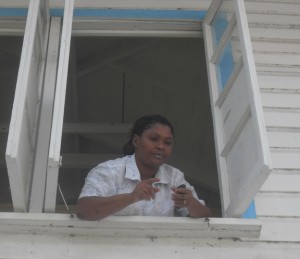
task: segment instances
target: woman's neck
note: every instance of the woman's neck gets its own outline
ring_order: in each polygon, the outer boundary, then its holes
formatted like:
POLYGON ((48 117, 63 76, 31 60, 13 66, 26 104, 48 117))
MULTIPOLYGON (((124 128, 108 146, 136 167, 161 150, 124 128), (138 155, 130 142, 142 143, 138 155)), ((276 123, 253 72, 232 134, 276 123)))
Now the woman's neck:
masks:
POLYGON ((158 168, 150 167, 145 166, 137 162, 137 166, 139 170, 141 179, 141 181, 155 177, 156 174, 158 170, 158 168))

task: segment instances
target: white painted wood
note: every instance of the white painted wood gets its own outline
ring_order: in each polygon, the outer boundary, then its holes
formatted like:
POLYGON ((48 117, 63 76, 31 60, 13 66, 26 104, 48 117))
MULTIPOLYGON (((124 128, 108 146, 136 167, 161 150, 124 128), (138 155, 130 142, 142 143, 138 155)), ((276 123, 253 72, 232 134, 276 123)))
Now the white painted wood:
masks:
POLYGON ((284 42, 260 41, 258 41, 252 40, 252 44, 254 53, 256 52, 260 52, 272 55, 272 54, 277 53, 275 54, 279 53, 286 54, 284 53, 293 54, 298 54, 300 53, 299 44, 296 42, 294 43, 286 41, 284 42))
POLYGON ((270 242, 277 242, 277 246, 279 247, 281 246, 280 242, 285 243, 292 242, 290 243, 294 242, 295 246, 299 248, 299 243, 300 237, 299 233, 300 229, 300 223, 299 219, 295 218, 280 218, 264 217, 260 217, 263 226, 261 232, 259 240, 261 242, 265 241, 270 242))
POLYGON ((44 64, 47 40, 48 25, 49 17, 47 1, 32 1, 30 3, 27 23, 24 38, 16 89, 12 114, 9 131, 6 153, 6 159, 11 189, 12 198, 15 211, 27 211, 28 207, 32 174, 35 141, 36 127, 36 123, 39 109, 40 95, 40 90, 43 78, 44 64))
POLYGON ((279 28, 271 28, 267 27, 265 28, 253 27, 248 28, 250 29, 251 39, 253 39, 257 41, 260 40, 269 40, 278 42, 287 41, 285 40, 296 43, 298 42, 300 38, 300 34, 299 30, 295 29, 279 28))
POLYGON ((272 75, 267 75, 259 74, 258 78, 259 80, 261 90, 262 89, 278 89, 289 90, 293 91, 296 90, 300 90, 300 76, 290 76, 284 75, 280 76, 272 75))
POLYGON ((56 86, 55 98, 51 132, 48 163, 47 178, 46 186, 45 203, 44 208, 46 212, 55 211, 56 196, 58 173, 60 162, 61 164, 60 157, 61 140, 63 124, 66 87, 67 83, 68 69, 71 36, 73 15, 74 1, 70 0, 65 2, 65 6, 64 13, 62 31, 60 49, 57 79, 56 86))
MULTIPOLYGON (((106 0, 102 1, 92 0, 87 1, 85 0, 75 1, 75 7, 81 8, 85 7, 94 8, 105 8, 128 9, 171 9, 175 10, 180 9, 187 9, 206 10, 210 4, 211 0, 204 0, 200 1, 194 0, 188 0, 183 2, 179 0, 130 0, 125 2, 122 0, 106 0)), ((62 4, 60 0, 52 0, 52 6, 61 6, 62 4)))
POLYGON ((213 19, 216 14, 217 10, 220 8, 222 1, 220 0, 215 0, 217 1, 212 1, 210 6, 209 7, 207 11, 207 13, 203 21, 203 23, 207 24, 211 24, 213 19))
POLYGON ((270 147, 277 148, 287 148, 296 149, 294 148, 300 149, 300 130, 296 129, 293 131, 286 128, 268 128, 268 132, 267 133, 270 145, 270 147))
POLYGON ((257 216, 268 216, 272 215, 272 217, 300 217, 300 193, 262 193, 264 194, 259 193, 255 198, 255 203, 257 216))
POLYGON ((37 141, 36 153, 34 161, 33 179, 32 182, 30 203, 29 208, 29 212, 43 212, 46 182, 46 176, 48 160, 48 156, 52 119, 56 79, 58 62, 59 44, 61 29, 61 18, 55 17, 51 19, 49 35, 49 42, 47 56, 47 62, 45 74, 45 80, 43 90, 43 94, 40 117, 37 141))
POLYGON ((297 67, 299 72, 300 68, 300 53, 288 53, 290 54, 282 53, 266 53, 256 52, 255 55, 255 62, 260 64, 269 65, 273 65, 293 66, 297 67))
POLYGON ((150 36, 162 37, 166 36, 171 37, 202 37, 201 26, 201 21, 192 21, 188 20, 186 21, 173 19, 164 21, 160 20, 138 20, 134 19, 128 20, 95 19, 93 20, 89 19, 85 20, 81 18, 77 20, 75 16, 72 29, 72 35, 77 36, 127 36, 152 37, 150 36))
POLYGON ((300 168, 300 162, 299 158, 300 154, 300 150, 298 149, 275 149, 271 148, 271 155, 273 163, 273 167, 279 169, 289 169, 296 170, 300 168))
POLYGON ((0 213, 0 228, 1 232, 16 233, 23 230, 23 233, 37 233, 60 234, 83 235, 115 237, 147 237, 151 236, 156 237, 164 237, 175 236, 178 238, 226 237, 237 238, 248 237, 257 238, 261 229, 260 221, 255 219, 233 219, 211 218, 204 218, 194 219, 186 217, 169 217, 119 216, 111 216, 99 221, 85 221, 77 219, 76 216, 67 214, 37 213, 18 214, 14 213, 0 213))
MULTIPOLYGON (((233 84, 232 88, 227 95, 220 107, 213 106, 213 110, 215 127, 215 136, 223 136, 222 139, 216 137, 217 145, 217 158, 220 164, 221 159, 225 159, 223 166, 218 169, 221 170, 219 178, 220 182, 228 181, 229 191, 223 195, 222 199, 224 204, 224 196, 227 196, 227 206, 223 206, 223 216, 241 216, 267 177, 270 172, 271 163, 266 130, 264 126, 264 121, 254 62, 245 12, 242 1, 235 1, 236 15, 240 38, 244 66, 233 84), (227 175, 226 180, 223 180, 225 171, 227 175), (224 158, 219 157, 224 155, 224 158)), ((215 105, 219 97, 215 68, 211 65, 208 65, 212 103, 215 105)), ((210 63, 213 52, 211 48, 212 44, 212 40, 209 36, 205 34, 207 57, 208 63, 210 63)), ((228 1, 223 3, 228 4, 228 1)), ((205 33, 207 32, 205 27, 205 33)))
MULTIPOLYGON (((221 1, 215 1, 211 5, 205 18, 204 17, 203 28, 205 37, 206 57, 206 61, 208 69, 208 77, 210 84, 216 87, 210 87, 210 100, 212 108, 212 114, 214 122, 215 129, 222 129, 222 115, 220 110, 216 110, 214 104, 220 99, 219 95, 218 80, 216 76, 217 72, 215 65, 210 61, 214 53, 213 48, 212 37, 212 32, 210 26, 217 10, 220 8, 221 1)), ((221 203, 223 215, 226 209, 230 204, 229 187, 228 172, 227 170, 225 158, 219 155, 223 149, 222 144, 224 141, 224 136, 215 130, 214 135, 216 146, 215 146, 217 158, 218 176, 220 189, 221 203)))
POLYGON ((103 237, 79 236, 62 235, 30 234, 26 235, 22 234, 9 234, 5 236, 0 236, 0 247, 4 258, 68 258, 108 258, 149 259, 149 257, 159 259, 170 258, 179 259, 187 256, 191 259, 204 259, 208 258, 221 259, 234 258, 232 259, 251 258, 278 259, 286 258, 291 259, 298 259, 300 249, 297 243, 259 242, 244 242, 244 240, 234 239, 223 239, 217 240, 209 238, 203 239, 177 238, 171 236, 167 238, 155 238, 151 237, 141 238, 103 237))
POLYGON ((293 15, 300 15, 299 2, 298 0, 290 1, 287 5, 285 0, 271 1, 273 3, 268 3, 268 1, 264 0, 265 1, 260 1, 246 0, 245 3, 246 8, 247 12, 247 17, 252 16, 248 14, 256 13, 269 15, 270 14, 278 14, 283 15, 283 14, 292 16, 293 15))
POLYGON ((283 192, 290 193, 299 193, 300 172, 299 170, 294 171, 290 170, 273 170, 273 171, 268 178, 260 190, 260 192, 264 192, 283 193, 283 192))
MULTIPOLYGON (((96 0, 78 0, 74 2, 76 8, 105 8, 128 9, 142 9, 146 8, 157 9, 187 9, 206 10, 209 5, 211 0, 204 0, 200 1, 194 0, 188 0, 184 1, 176 0, 131 0, 127 1, 119 0, 104 0, 100 1, 96 0)), ((5 0, 1 0, 0 5, 4 7, 24 7, 28 6, 29 0, 11 0, 9 1, 5 0)), ((50 7, 60 8, 64 8, 64 1, 58 0, 50 0, 50 7)))
POLYGON ((274 4, 275 3, 280 3, 293 4, 297 4, 300 2, 297 0, 262 0, 264 1, 256 0, 246 0, 248 3, 248 1, 251 2, 262 2, 274 4))
POLYGON ((291 76, 296 77, 300 76, 299 67, 300 66, 293 66, 275 65, 268 65, 256 63, 257 73, 263 75, 285 76, 291 76))
POLYGON ((266 126, 270 127, 291 128, 300 128, 300 115, 299 110, 287 109, 277 109, 273 108, 269 109, 265 108, 264 110, 264 114, 266 125, 266 126))
POLYGON ((257 122, 257 127, 259 142, 261 142, 262 147, 262 154, 264 163, 267 167, 271 168, 271 164, 267 138, 263 113, 262 109, 261 98, 258 85, 258 81, 256 73, 255 61, 254 60, 248 25, 247 18, 245 10, 244 1, 237 1, 238 4, 236 5, 237 11, 240 15, 237 15, 237 20, 239 32, 241 36, 240 40, 242 48, 243 58, 245 68, 250 72, 245 74, 251 85, 249 89, 251 98, 253 98, 251 107, 251 111, 252 115, 257 122))
MULTIPOLYGON (((284 15, 280 14, 276 15, 272 14, 247 14, 248 21, 250 27, 263 27, 267 26, 270 28, 285 28, 294 29, 300 26, 299 16, 295 15, 284 15)), ((297 6, 297 9, 299 9, 299 6, 297 6)))
POLYGON ((300 97, 300 89, 296 91, 272 90, 261 90, 262 102, 264 107, 282 108, 289 109, 287 108, 294 109, 300 109, 300 101, 299 103, 300 97))
POLYGON ((195 38, 202 37, 203 33, 199 30, 200 31, 180 31, 176 30, 172 31, 148 30, 141 31, 129 30, 99 30, 95 29, 97 30, 76 30, 71 34, 74 36, 105 36, 112 37, 110 36, 117 37, 161 37, 165 38, 166 37, 170 38, 174 37, 179 38, 177 37, 191 38, 195 38))

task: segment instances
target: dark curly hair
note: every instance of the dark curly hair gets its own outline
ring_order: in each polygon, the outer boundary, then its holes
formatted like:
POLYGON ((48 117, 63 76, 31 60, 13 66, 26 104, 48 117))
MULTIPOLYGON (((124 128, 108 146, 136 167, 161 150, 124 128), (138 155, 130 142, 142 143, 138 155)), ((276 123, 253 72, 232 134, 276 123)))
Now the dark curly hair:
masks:
POLYGON ((124 155, 130 155, 134 154, 135 150, 135 149, 132 142, 133 138, 135 135, 140 136, 142 135, 144 131, 150 128, 154 125, 157 124, 161 124, 169 127, 172 133, 173 137, 175 137, 174 133, 174 129, 171 123, 164 117, 161 115, 155 114, 153 115, 147 115, 140 118, 136 120, 131 130, 130 135, 129 141, 123 146, 123 151, 124 155))

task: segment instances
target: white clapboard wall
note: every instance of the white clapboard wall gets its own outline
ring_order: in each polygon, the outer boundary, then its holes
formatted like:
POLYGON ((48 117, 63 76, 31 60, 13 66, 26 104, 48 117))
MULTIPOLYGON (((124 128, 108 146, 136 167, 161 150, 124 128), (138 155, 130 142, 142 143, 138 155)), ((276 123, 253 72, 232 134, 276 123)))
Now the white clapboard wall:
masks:
MULTIPOLYGON (((179 231, 171 236, 165 236, 161 237, 152 232, 147 236, 142 237, 133 233, 128 238, 117 233, 113 236, 96 236, 90 235, 86 232, 80 233, 67 231, 58 235, 51 232, 52 222, 46 222, 44 226, 50 226, 47 232, 36 234, 34 226, 30 232, 26 227, 30 220, 26 218, 19 234, 7 231, 5 235, 0 234, 0 257, 11 258, 21 257, 26 258, 128 258, 181 258, 185 257, 194 258, 273 258, 277 259, 286 258, 299 258, 300 252, 300 149, 300 6, 300 0, 266 0, 256 1, 246 1, 247 12, 263 107, 273 166, 273 171, 255 198, 257 217, 262 222, 262 226, 259 238, 214 238, 208 235, 204 238, 192 236, 194 232, 190 230, 191 236, 183 238, 179 231)), ((82 226, 93 231, 94 225, 87 222, 82 226)), ((135 231, 139 232, 138 225, 135 231)), ((36 225, 40 224, 37 219, 36 225)))
POLYGON ((299 242, 300 238, 300 184, 300 85, 300 1, 268 1, 264 0, 262 4, 255 1, 246 1, 248 18, 261 95, 273 166, 273 171, 255 198, 257 215, 263 223, 261 238, 274 241, 282 240, 299 242))

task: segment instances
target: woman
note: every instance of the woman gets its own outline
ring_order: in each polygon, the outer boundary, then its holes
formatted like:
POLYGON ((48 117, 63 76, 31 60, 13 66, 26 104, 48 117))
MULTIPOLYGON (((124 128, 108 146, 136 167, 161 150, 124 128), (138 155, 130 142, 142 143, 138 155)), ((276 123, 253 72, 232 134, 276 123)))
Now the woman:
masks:
POLYGON ((124 147, 125 157, 105 162, 100 164, 90 171, 86 179, 85 184, 79 198, 77 205, 77 217, 86 220, 99 220, 111 215, 134 215, 157 216, 172 216, 176 215, 185 216, 189 216, 194 218, 211 216, 211 212, 209 208, 205 206, 203 201, 199 200, 194 189, 189 183, 185 181, 183 173, 177 169, 169 165, 165 164, 172 152, 174 141, 174 132, 173 127, 169 121, 160 115, 153 115, 149 116, 145 116, 137 120, 133 126, 129 142, 124 147))

